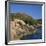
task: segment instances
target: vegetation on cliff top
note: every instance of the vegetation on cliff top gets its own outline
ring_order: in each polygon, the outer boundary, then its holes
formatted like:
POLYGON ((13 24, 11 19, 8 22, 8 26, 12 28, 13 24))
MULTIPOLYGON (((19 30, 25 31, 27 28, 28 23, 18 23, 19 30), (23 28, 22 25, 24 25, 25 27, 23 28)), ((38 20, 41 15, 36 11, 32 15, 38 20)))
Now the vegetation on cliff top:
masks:
POLYGON ((15 18, 18 19, 22 20, 27 24, 32 25, 36 24, 34 25, 37 25, 37 23, 42 24, 42 20, 40 19, 36 20, 38 19, 35 19, 32 17, 24 13, 10 13, 10 20, 12 20, 12 22, 15 18))

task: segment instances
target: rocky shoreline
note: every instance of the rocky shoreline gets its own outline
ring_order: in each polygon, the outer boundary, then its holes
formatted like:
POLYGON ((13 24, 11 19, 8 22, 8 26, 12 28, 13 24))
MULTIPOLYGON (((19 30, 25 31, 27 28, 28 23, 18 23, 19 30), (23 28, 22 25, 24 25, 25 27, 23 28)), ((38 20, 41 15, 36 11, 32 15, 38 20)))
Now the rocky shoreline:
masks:
POLYGON ((37 30, 37 28, 41 27, 41 25, 36 26, 38 25, 32 25, 26 24, 23 20, 15 19, 13 20, 15 21, 10 21, 10 25, 11 35, 11 40, 19 40, 17 39, 21 40, 19 39, 26 35, 29 35, 30 33, 30 35, 35 33, 37 30))

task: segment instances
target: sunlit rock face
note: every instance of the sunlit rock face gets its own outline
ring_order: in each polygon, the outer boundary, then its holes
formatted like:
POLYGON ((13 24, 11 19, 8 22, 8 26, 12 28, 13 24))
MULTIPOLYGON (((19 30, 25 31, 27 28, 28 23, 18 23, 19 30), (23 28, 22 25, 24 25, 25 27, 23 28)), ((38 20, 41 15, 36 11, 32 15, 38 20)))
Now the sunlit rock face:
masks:
POLYGON ((34 27, 32 26, 26 25, 26 24, 23 20, 15 19, 13 20, 15 21, 10 21, 10 26, 11 36, 11 40, 21 40, 19 39, 25 35, 29 34, 30 32, 30 35, 33 31, 34 33, 34 27))

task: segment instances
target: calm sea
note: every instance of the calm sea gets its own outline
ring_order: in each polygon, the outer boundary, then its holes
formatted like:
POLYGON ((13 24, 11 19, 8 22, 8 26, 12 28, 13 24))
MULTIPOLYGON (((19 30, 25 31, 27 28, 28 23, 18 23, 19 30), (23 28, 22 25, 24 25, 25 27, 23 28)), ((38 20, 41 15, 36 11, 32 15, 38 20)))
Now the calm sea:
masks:
POLYGON ((39 28, 35 34, 24 36, 20 39, 22 40, 26 40, 31 39, 42 39, 42 28, 39 28))

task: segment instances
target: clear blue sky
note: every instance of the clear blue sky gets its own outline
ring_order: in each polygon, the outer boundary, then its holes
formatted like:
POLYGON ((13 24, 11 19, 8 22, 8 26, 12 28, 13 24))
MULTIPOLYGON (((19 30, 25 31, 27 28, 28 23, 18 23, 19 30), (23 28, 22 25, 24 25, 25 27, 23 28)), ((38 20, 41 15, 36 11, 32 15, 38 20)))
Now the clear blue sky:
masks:
POLYGON ((16 4, 12 4, 8 5, 10 6, 10 13, 15 13, 20 12, 21 13, 25 13, 33 17, 34 19, 38 19, 42 18, 42 5, 28 5, 16 4))

